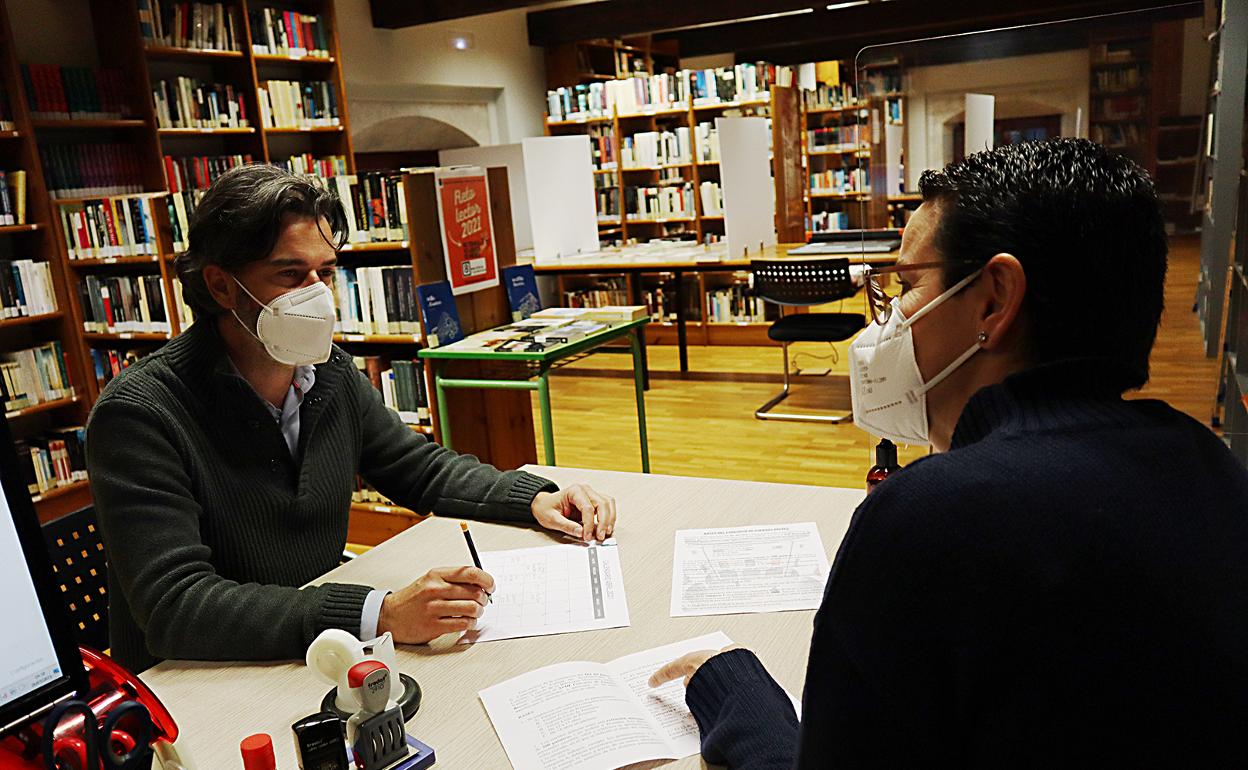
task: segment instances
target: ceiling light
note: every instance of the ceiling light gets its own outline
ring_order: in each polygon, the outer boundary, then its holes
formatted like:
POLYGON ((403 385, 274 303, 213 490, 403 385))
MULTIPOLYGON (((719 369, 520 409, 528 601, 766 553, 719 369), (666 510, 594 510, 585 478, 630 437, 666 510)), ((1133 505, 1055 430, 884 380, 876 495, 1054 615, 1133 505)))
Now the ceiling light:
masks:
POLYGON ((827 5, 825 10, 837 10, 857 6, 869 4, 869 0, 852 0, 848 2, 841 2, 827 5))
POLYGON ((473 35, 469 33, 455 33, 449 39, 450 46, 454 49, 461 51, 469 50, 475 48, 475 39, 473 35))

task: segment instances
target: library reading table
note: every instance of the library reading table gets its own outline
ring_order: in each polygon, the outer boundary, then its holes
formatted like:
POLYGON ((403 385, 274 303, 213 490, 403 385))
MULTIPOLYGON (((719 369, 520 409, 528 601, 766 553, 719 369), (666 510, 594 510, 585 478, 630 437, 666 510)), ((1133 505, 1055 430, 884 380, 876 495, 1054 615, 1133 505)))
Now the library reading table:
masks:
MULTIPOLYGON (((782 686, 800 698, 812 630, 814 611, 669 618, 674 535, 677 529, 815 521, 831 561, 865 492, 856 490, 534 466, 525 469, 566 485, 581 482, 616 498, 620 510, 616 533, 624 575, 631 625, 625 628, 459 645, 446 652, 422 646, 400 646, 396 652, 400 670, 416 678, 424 692, 420 710, 406 725, 411 735, 435 748, 439 768, 508 768, 508 760, 477 694, 481 689, 547 665, 576 660, 599 662, 721 630, 735 642, 753 649, 782 686)), ((141 675, 171 711, 181 731, 180 741, 200 770, 240 767, 239 741, 262 731, 273 737, 279 767, 295 767, 291 723, 316 711, 328 688, 299 661, 261 664, 167 661, 141 675)), ((314 581, 354 582, 390 589, 401 588, 433 567, 469 563, 458 522, 434 516, 314 581)), ((481 522, 472 524, 476 546, 486 552, 559 543, 553 534, 516 526, 481 522)), ((688 769, 704 766, 697 755, 663 765, 688 769)))
POLYGON ((456 388, 536 390, 539 398, 545 464, 552 466, 556 465, 549 385, 550 369, 560 362, 591 353, 632 353, 642 470, 647 474, 650 468, 644 399, 646 366, 643 342, 644 328, 650 319, 644 318, 631 322, 615 324, 576 340, 547 348, 540 352, 499 351, 478 348, 458 349, 453 346, 420 349, 419 357, 433 361, 436 400, 441 431, 441 446, 452 448, 450 413, 446 400, 446 390, 456 388), (518 378, 488 378, 460 379, 443 377, 445 363, 456 360, 524 363, 531 367, 518 378), (629 348, 609 348, 606 344, 625 337, 629 340, 629 348))

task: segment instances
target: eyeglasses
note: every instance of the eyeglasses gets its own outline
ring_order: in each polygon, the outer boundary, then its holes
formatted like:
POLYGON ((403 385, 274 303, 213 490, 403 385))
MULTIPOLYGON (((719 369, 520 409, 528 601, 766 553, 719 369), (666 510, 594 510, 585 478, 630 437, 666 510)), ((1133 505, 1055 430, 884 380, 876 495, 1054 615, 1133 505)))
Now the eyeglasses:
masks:
POLYGON ((864 274, 866 292, 873 322, 881 325, 886 323, 891 317, 894 299, 900 298, 904 293, 904 287, 892 297, 887 293, 879 276, 887 274, 948 267, 952 265, 965 264, 977 264, 968 260, 960 260, 955 262, 939 261, 905 264, 883 267, 866 266, 864 274))

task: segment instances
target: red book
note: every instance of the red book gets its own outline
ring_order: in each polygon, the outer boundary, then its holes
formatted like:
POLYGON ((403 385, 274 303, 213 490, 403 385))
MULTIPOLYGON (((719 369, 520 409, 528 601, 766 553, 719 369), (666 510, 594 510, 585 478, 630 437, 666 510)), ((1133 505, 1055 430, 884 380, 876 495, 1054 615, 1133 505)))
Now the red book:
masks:
POLYGON ((294 13, 289 11, 283 13, 283 21, 286 28, 288 42, 290 48, 299 48, 301 46, 297 32, 297 25, 293 20, 294 13))
POLYGON ((103 211, 105 225, 109 242, 108 246, 118 246, 120 243, 118 236, 117 226, 115 221, 113 208, 110 200, 104 200, 100 202, 100 207, 103 211))
POLYGON ((52 80, 51 84, 52 88, 52 92, 51 96, 55 99, 55 105, 54 110, 63 114, 66 118, 70 117, 68 102, 65 90, 63 74, 61 68, 57 66, 50 66, 52 80))
POLYGON ((106 328, 112 329, 115 325, 108 285, 101 285, 100 289, 105 318, 106 328))
POLYGON ((164 170, 168 189, 172 193, 176 193, 181 191, 181 185, 179 181, 172 156, 165 155, 163 159, 164 170))

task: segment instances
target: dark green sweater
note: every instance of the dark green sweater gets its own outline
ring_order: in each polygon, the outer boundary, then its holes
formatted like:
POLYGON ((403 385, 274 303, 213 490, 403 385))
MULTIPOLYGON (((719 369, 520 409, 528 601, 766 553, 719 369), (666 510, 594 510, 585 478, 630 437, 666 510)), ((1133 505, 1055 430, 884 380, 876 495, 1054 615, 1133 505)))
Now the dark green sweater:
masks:
POLYGON ((109 559, 110 636, 114 658, 137 672, 162 659, 259 660, 302 658, 308 644, 324 629, 341 628, 358 635, 363 604, 371 586, 341 584, 298 588, 338 565, 346 538, 350 501, 357 472, 393 501, 414 510, 464 518, 532 523, 531 503, 538 491, 557 489, 552 482, 520 471, 503 472, 437 445, 404 425, 345 353, 335 347, 328 362, 317 367, 316 382, 301 405, 298 460, 293 458, 277 424, 258 395, 232 371, 214 322, 200 323, 113 379, 93 409, 88 428, 88 464, 91 487, 109 559))

